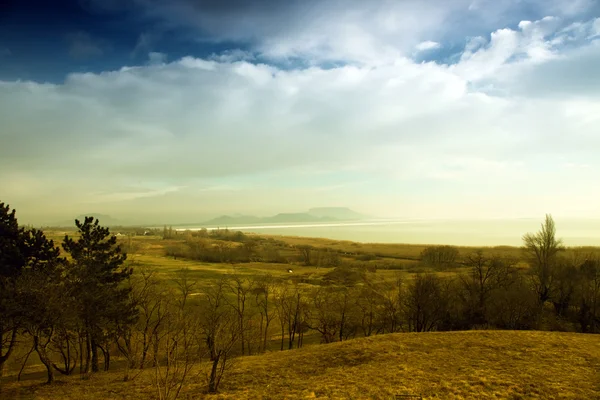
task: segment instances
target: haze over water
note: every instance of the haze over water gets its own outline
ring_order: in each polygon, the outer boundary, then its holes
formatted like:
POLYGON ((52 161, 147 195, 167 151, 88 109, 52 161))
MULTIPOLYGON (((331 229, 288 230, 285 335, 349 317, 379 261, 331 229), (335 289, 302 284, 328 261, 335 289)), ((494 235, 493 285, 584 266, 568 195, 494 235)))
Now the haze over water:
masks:
MULTIPOLYGON (((521 246, 523 233, 539 231, 541 219, 525 219, 433 220, 382 220, 313 224, 273 224, 206 227, 210 230, 219 228, 270 235, 314 237, 364 242, 423 244, 443 244, 473 246, 497 246, 502 245, 521 246)), ((600 246, 600 219, 557 219, 557 237, 562 238, 566 246, 600 246)), ((191 231, 202 227, 191 227, 191 231)))

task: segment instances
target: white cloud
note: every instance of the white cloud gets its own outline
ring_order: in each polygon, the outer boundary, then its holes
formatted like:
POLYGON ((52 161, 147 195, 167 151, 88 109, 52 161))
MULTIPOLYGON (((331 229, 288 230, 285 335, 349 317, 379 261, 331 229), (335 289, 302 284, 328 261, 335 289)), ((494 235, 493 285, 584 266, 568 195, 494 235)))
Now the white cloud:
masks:
POLYGON ((600 18, 596 18, 593 23, 593 27, 592 34, 589 36, 594 38, 600 36, 600 18))
POLYGON ((429 50, 436 49, 441 47, 440 43, 432 41, 427 41, 419 43, 415 48, 419 51, 424 51, 429 50))
MULTIPOLYGON (((449 216, 468 215, 474 202, 483 214, 492 215, 508 201, 515 201, 515 214, 534 209, 534 201, 567 192, 578 194, 578 202, 549 201, 554 213, 577 214, 579 209, 600 214, 591 185, 600 166, 596 153, 600 145, 597 129, 600 112, 600 91, 572 85, 575 78, 565 72, 577 67, 579 83, 597 79, 598 44, 586 44, 562 53, 551 42, 562 30, 553 18, 521 24, 520 29, 497 29, 486 43, 480 38, 471 39, 459 62, 453 66, 415 62, 398 54, 382 63, 347 65, 328 69, 317 66, 290 70, 244 61, 244 57, 201 59, 191 57, 99 74, 72 74, 60 85, 27 82, 0 82, 0 141, 0 184, 25 211, 54 212, 59 209, 87 211, 90 203, 127 213, 185 215, 201 209, 219 212, 246 210, 268 214, 285 204, 293 211, 322 202, 361 205, 363 212, 390 213, 401 203, 416 216, 424 216, 437 206, 436 213, 449 216), (561 95, 539 95, 542 87, 561 95), (444 205, 431 200, 443 196, 444 205)), ((397 22, 387 21, 390 30, 397 22)))
POLYGON ((310 1, 294 0, 283 2, 276 0, 263 0, 256 2, 236 1, 225 3, 218 1, 170 0, 134 0, 145 7, 146 15, 151 20, 159 19, 168 27, 190 27, 200 41, 226 42, 231 41, 243 43, 247 50, 268 60, 300 59, 315 64, 331 61, 371 64, 391 62, 399 56, 411 54, 417 46, 430 42, 457 44, 468 36, 480 36, 493 30, 515 25, 521 15, 526 15, 533 20, 539 20, 548 15, 554 16, 561 20, 583 19, 599 9, 595 0, 508 0, 504 1, 486 0, 406 0, 400 1, 378 0, 369 1, 349 0, 342 2, 335 0, 310 1))
POLYGON ((217 54, 216 53, 210 56, 211 59, 220 62, 225 62, 246 61, 254 61, 256 58, 254 54, 248 51, 244 51, 239 49, 234 49, 232 50, 227 50, 217 54))

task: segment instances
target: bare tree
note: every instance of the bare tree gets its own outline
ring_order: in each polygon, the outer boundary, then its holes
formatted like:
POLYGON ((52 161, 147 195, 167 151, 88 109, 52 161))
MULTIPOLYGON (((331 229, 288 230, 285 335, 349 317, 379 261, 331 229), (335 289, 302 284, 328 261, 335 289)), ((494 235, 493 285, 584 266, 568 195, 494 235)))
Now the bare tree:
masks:
POLYGON ((314 248, 313 246, 309 245, 300 245, 296 247, 300 252, 301 257, 304 264, 304 265, 309 266, 313 264, 312 256, 314 248))
POLYGON ((596 333, 600 332, 600 258, 596 257, 591 257, 580 265, 581 278, 579 292, 579 317, 580 331, 585 332, 596 333))
POLYGON ((174 400, 178 398, 185 384, 190 377, 193 367, 202 359, 202 353, 197 344, 197 337, 200 331, 200 324, 198 307, 190 303, 190 296, 196 284, 189 276, 189 271, 183 270, 178 275, 175 282, 177 288, 174 306, 169 309, 165 323, 165 328, 161 340, 156 342, 155 346, 159 351, 155 352, 154 359, 154 370, 153 381, 156 391, 157 400, 174 400), (159 354, 164 354, 163 358, 159 354))
POLYGON ((252 287, 255 298, 255 302, 260 314, 260 318, 261 346, 258 350, 263 352, 267 349, 269 334, 269 329, 273 320, 275 317, 274 293, 276 289, 276 284, 273 278, 270 274, 259 276, 253 281, 252 287))
POLYGON ((384 283, 382 291, 382 297, 383 306, 382 315, 384 330, 385 332, 392 333, 397 332, 402 330, 403 312, 403 281, 401 275, 397 274, 394 280, 389 282, 384 283))
POLYGON ((217 392, 220 383, 227 369, 231 364, 231 353, 233 348, 241 338, 238 316, 226 300, 226 291, 228 287, 228 283, 223 278, 205 291, 205 304, 203 308, 203 316, 201 324, 204 341, 207 347, 211 363, 210 370, 208 377, 208 390, 211 394, 217 392))
POLYGON ((487 308, 491 293, 495 290, 505 287, 510 280, 515 262, 512 260, 503 260, 498 257, 486 257, 481 249, 467 256, 464 264, 470 268, 468 272, 459 276, 462 287, 466 295, 464 299, 468 305, 470 322, 476 324, 485 324, 487 322, 487 308))
POLYGON ((235 273, 228 277, 228 278, 225 282, 226 287, 233 298, 231 299, 226 296, 224 298, 226 302, 236 314, 238 323, 238 330, 240 335, 241 353, 242 355, 246 354, 246 349, 250 350, 250 344, 246 335, 249 331, 250 316, 251 310, 249 309, 252 286, 249 279, 239 274, 235 273))
POLYGON ((532 283, 541 305, 551 299, 554 286, 555 270, 557 255, 564 248, 560 239, 556 239, 556 229, 554 221, 551 215, 547 214, 545 220, 540 229, 536 234, 528 233, 523 236, 524 248, 525 252, 529 259, 531 270, 532 283))
POLYGON ((342 321, 345 316, 344 312, 347 308, 348 300, 347 291, 343 297, 343 310, 340 314, 336 309, 339 304, 338 299, 335 292, 336 288, 332 287, 321 287, 314 290, 311 294, 311 317, 308 323, 311 329, 318 331, 321 335, 321 343, 330 343, 335 341, 342 325, 342 321))
POLYGON ((284 340, 287 334, 288 342, 288 349, 292 349, 296 338, 296 335, 300 333, 305 318, 306 302, 297 283, 285 283, 276 293, 275 300, 276 308, 281 330, 281 350, 284 350, 284 340))
POLYGON ((380 332, 383 328, 382 320, 382 316, 384 305, 384 298, 381 293, 381 287, 373 282, 366 282, 359 291, 356 297, 356 303, 360 311, 360 327, 365 337, 371 336, 372 334, 380 332))
POLYGON ((130 279, 130 285, 132 289, 131 296, 138 309, 139 317, 137 323, 131 326, 127 325, 120 327, 119 336, 117 343, 119 350, 127 360, 125 380, 129 379, 129 369, 134 368, 145 369, 150 351, 153 346, 157 347, 165 324, 168 317, 171 296, 168 294, 166 286, 156 277, 156 272, 140 267, 130 279))
POLYGON ((533 329, 536 323, 535 316, 539 311, 539 300, 537 294, 531 290, 527 277, 515 273, 513 280, 501 290, 492 292, 488 308, 488 321, 496 327, 503 329, 533 329))
POLYGON ((438 325, 442 320, 444 315, 445 302, 442 285, 440 278, 432 274, 417 274, 413 281, 409 284, 405 301, 406 318, 411 331, 422 332, 435 330, 438 325))
POLYGON ((554 307, 555 315, 560 318, 569 317, 569 312, 573 304, 578 283, 578 282, 582 277, 578 268, 581 263, 576 257, 570 260, 565 257, 559 257, 556 262, 553 281, 554 285, 551 301, 554 307))

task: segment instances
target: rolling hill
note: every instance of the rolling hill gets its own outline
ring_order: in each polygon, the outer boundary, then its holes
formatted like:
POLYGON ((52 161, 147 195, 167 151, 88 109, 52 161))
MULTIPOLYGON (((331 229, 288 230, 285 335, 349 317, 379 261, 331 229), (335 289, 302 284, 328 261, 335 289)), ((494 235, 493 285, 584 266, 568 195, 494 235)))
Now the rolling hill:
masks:
MULTIPOLYGON (((569 333, 524 331, 470 331, 466 332, 410 333, 381 335, 325 345, 316 345, 284 352, 275 351, 267 354, 236 359, 231 370, 223 380, 219 395, 205 396, 204 371, 197 370, 184 388, 181 398, 240 399, 295 399, 310 398, 333 399, 393 399, 396 394, 419 394, 428 399, 600 399, 600 336, 569 333)), ((153 398, 150 369, 131 382, 123 382, 122 372, 98 373, 88 380, 81 380, 77 377, 60 378, 63 382, 54 386, 45 386, 30 382, 12 383, 5 388, 6 398, 86 400, 97 399, 140 399, 153 398)))

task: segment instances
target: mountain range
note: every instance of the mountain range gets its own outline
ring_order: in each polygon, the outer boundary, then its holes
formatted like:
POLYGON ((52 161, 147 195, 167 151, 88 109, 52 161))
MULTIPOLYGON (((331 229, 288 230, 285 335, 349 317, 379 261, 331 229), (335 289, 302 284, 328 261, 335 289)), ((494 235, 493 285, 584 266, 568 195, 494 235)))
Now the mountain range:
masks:
MULTIPOLYGON (((291 213, 280 213, 273 216, 265 217, 238 214, 228 215, 224 215, 199 223, 189 223, 171 224, 175 226, 221 226, 223 227, 237 225, 269 224, 292 223, 312 223, 342 221, 350 221, 363 220, 369 217, 345 207, 322 207, 309 209, 307 212, 291 213)), ((108 215, 96 213, 88 213, 87 215, 91 215, 99 219, 102 226, 112 227, 119 226, 140 226, 148 224, 132 224, 127 221, 116 219, 108 215)), ((74 219, 84 221, 85 215, 80 215, 72 219, 55 222, 49 226, 75 227, 74 219)))
POLYGON ((322 207, 320 208, 311 208, 308 212, 294 213, 281 213, 268 217, 261 217, 246 215, 223 215, 201 223, 193 224, 183 224, 179 226, 189 226, 193 225, 208 226, 223 226, 261 224, 296 223, 311 223, 341 221, 353 221, 366 219, 368 217, 345 207, 322 207))

